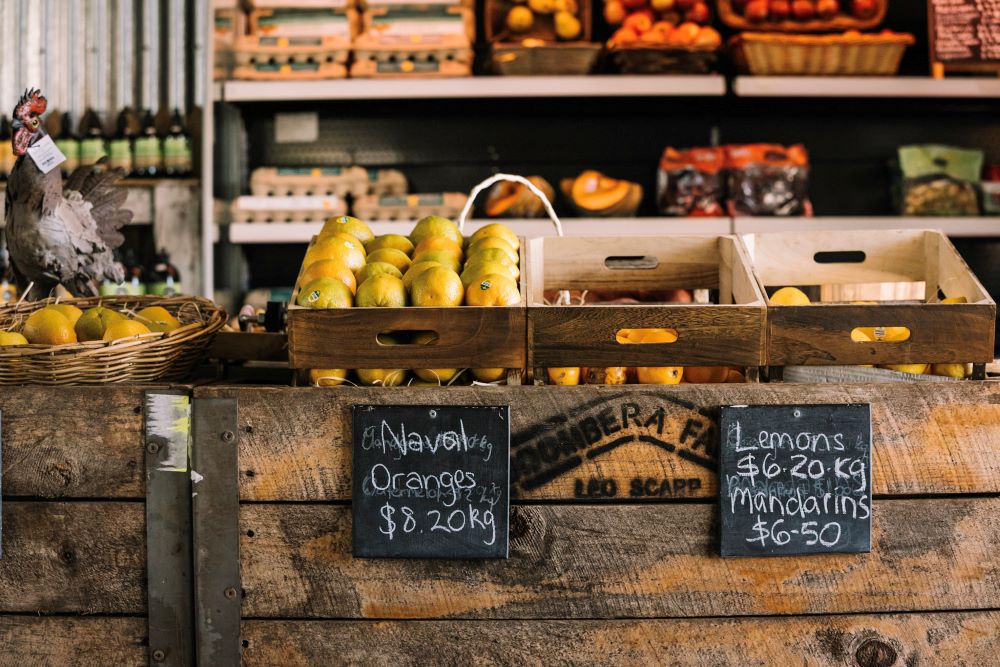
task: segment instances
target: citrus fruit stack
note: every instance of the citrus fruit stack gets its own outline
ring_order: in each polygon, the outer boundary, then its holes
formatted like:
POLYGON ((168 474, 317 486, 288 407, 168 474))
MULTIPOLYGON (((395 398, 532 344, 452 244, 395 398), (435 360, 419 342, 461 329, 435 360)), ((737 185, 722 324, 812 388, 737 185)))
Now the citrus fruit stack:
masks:
MULTIPOLYGON (((972 364, 960 363, 910 363, 906 364, 881 364, 879 368, 917 375, 933 375, 961 379, 970 377, 972 372, 972 364)), ((874 342, 902 342, 909 339, 911 333, 907 327, 882 326, 858 327, 852 330, 851 339, 857 343, 874 342)), ((795 287, 783 287, 774 292, 769 299, 770 305, 777 306, 808 306, 812 303, 807 294, 795 287)), ((943 299, 940 303, 967 303, 966 297, 952 297, 943 299)), ((857 301, 855 305, 878 305, 873 301, 857 301)))
MULTIPOLYGON (((438 216, 429 216, 418 221, 409 235, 389 234, 376 237, 365 222, 351 216, 339 216, 328 220, 307 251, 297 285, 296 305, 307 308, 434 307, 438 308, 514 306, 521 303, 519 238, 503 224, 489 224, 465 239, 454 221, 438 216)), ((408 380, 409 369, 360 369, 355 371, 358 382, 365 385, 398 386, 408 380)), ((449 384, 459 377, 463 369, 413 369, 414 378, 409 384, 449 384)), ((333 386, 347 381, 348 369, 315 369, 309 373, 312 385, 333 386)), ((437 340, 434 332, 423 332, 404 339, 397 335, 379 335, 380 345, 413 344, 432 344, 437 340)), ((497 382, 505 376, 505 369, 470 369, 472 377, 481 382, 497 382)))
POLYGON ((136 312, 127 314, 102 306, 96 306, 84 311, 71 304, 51 304, 31 313, 23 323, 20 332, 6 331, 0 333, 0 346, 33 345, 66 345, 80 342, 97 341, 111 342, 151 333, 173 331, 181 326, 179 321, 164 308, 157 306, 147 307, 136 312))

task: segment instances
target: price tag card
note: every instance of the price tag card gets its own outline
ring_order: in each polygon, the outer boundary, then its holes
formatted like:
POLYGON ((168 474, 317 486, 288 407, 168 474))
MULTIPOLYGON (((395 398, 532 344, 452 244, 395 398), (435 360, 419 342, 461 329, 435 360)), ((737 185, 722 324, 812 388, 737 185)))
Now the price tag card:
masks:
POLYGON ((504 558, 508 557, 510 427, 508 406, 394 406, 354 405, 353 410, 353 553, 355 557, 422 558, 504 558))
POLYGON ((871 550, 871 427, 870 406, 866 404, 837 405, 730 406, 721 408, 720 497, 721 556, 765 556, 834 553, 865 553, 871 550))
POLYGON ((61 164, 66 161, 66 157, 60 150, 49 136, 45 135, 27 149, 27 153, 37 167, 43 174, 47 174, 61 164))

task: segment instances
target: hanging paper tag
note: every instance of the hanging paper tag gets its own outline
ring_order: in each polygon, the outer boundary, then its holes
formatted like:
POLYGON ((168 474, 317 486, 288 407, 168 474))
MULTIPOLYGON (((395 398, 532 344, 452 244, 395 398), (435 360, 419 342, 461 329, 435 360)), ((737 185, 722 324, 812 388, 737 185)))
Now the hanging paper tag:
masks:
POLYGON ((45 175, 57 167, 67 159, 48 135, 47 135, 26 150, 27 152, 39 170, 45 175))

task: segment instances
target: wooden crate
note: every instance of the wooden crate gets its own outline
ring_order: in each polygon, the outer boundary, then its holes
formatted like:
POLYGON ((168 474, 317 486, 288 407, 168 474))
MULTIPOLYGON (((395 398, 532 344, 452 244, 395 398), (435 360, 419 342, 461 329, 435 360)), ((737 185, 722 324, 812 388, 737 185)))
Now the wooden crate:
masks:
POLYGON ((296 306, 297 290, 293 295, 286 323, 290 367, 297 369, 330 368, 503 368, 521 370, 525 368, 526 355, 525 336, 526 326, 525 289, 527 274, 522 241, 520 290, 521 305, 508 307, 472 307, 438 308, 434 307, 313 309, 296 306), (433 331, 438 334, 438 341, 431 345, 380 345, 376 339, 379 333, 433 331))
MULTIPOLYGON (((152 484, 144 428, 145 395, 142 388, 110 386, 106 387, 6 388, 1 392, 3 469, 3 552, 0 564, 0 665, 117 667, 155 664, 156 651, 163 651, 160 664, 192 665, 190 578, 173 582, 188 592, 186 600, 167 620, 161 586, 172 575, 152 567, 151 561, 174 554, 189 562, 191 554, 178 543, 164 544, 152 524, 175 521, 178 530, 188 531, 190 506, 176 501, 178 514, 173 516, 170 501, 154 507, 146 501, 157 481, 152 484), (151 509, 158 518, 148 523, 151 509), (163 643, 164 631, 173 638, 163 643), (186 647, 178 638, 187 634, 186 647)), ((168 473, 186 486, 182 496, 191 497, 187 470, 168 473)))
POLYGON ((219 639, 241 652, 243 666, 422 663, 476 664, 879 665, 993 664, 1000 625, 1000 498, 1000 383, 927 385, 877 386, 709 385, 669 387, 528 387, 407 390, 206 387, 195 390, 196 400, 237 400, 236 457, 227 477, 236 485, 241 589, 239 634, 219 639), (355 559, 351 557, 351 405, 359 403, 510 404, 512 487, 510 559, 498 561, 355 559), (718 557, 716 506, 717 407, 730 404, 857 403, 872 403, 873 506, 872 553, 805 557, 726 559, 718 557), (596 432, 580 450, 567 446, 578 432, 596 432), (662 449, 641 435, 676 445, 662 449))
POLYGON ((836 301, 805 306, 768 306, 767 364, 771 366, 936 363, 986 363, 993 360, 996 305, 943 232, 918 230, 868 231, 816 231, 752 235, 746 238, 753 257, 754 272, 763 289, 786 286, 827 286, 824 301, 836 301), (856 327, 908 327, 911 338, 902 342, 855 342, 850 335, 856 327), (873 305, 850 303, 859 300, 879 300, 883 284, 913 283, 919 300, 892 300, 873 305), (968 304, 940 304, 943 297, 966 297, 968 304))
POLYGON ((528 245, 528 333, 529 367, 723 365, 759 366, 763 363, 765 306, 762 295, 754 279, 743 243, 735 236, 664 236, 658 237, 584 238, 554 237, 532 239, 528 245), (718 304, 572 305, 546 305, 543 293, 559 290, 640 290, 701 289, 718 290, 718 304), (620 344, 615 338, 620 330, 628 328, 672 328, 679 335, 675 343, 650 345, 620 344))

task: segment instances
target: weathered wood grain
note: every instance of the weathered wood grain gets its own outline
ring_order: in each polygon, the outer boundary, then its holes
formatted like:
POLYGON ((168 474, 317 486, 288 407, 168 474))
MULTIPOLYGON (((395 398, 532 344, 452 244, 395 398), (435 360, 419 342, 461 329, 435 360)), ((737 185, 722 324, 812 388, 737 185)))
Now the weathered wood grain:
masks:
POLYGON ((718 555, 715 509, 711 504, 524 506, 512 508, 510 559, 489 561, 462 561, 354 559, 351 554, 351 511, 347 506, 245 504, 241 509, 241 564, 244 617, 342 618, 403 619, 409 618, 590 619, 850 613, 988 609, 1000 608, 1000 498, 877 501, 873 510, 872 553, 802 557, 721 559, 718 555))
POLYGON ((134 617, 54 617, 0 616, 0 667, 140 667, 148 664, 146 640, 146 619, 134 617))
POLYGON ((45 387, 3 388, 0 392, 0 408, 2 412, 3 492, 5 496, 140 498, 144 496, 143 472, 144 448, 142 405, 144 390, 139 387, 45 387))
POLYGON ((805 665, 809 667, 892 667, 896 665, 988 665, 996 660, 996 639, 1000 632, 1000 614, 993 612, 898 615, 855 615, 806 617, 638 621, 245 621, 241 627, 244 642, 243 667, 373 664, 419 667, 429 664, 470 665, 633 665, 640 667, 667 663, 679 667, 728 667, 738 665, 805 665))
POLYGON ((196 395, 239 397, 240 494, 244 500, 330 501, 350 499, 351 457, 350 405, 358 403, 510 404, 512 421, 512 482, 515 499, 661 500, 716 497, 716 411, 719 405, 754 404, 867 402, 872 404, 874 493, 884 495, 1000 493, 1000 382, 957 382, 844 385, 684 385, 672 387, 486 387, 413 390, 404 389, 315 389, 210 387, 196 390, 196 395), (617 441, 622 445, 601 450, 617 441))
POLYGON ((0 561, 0 612, 4 612, 145 614, 146 564, 144 506, 138 502, 61 502, 4 502, 3 557, 0 561))

